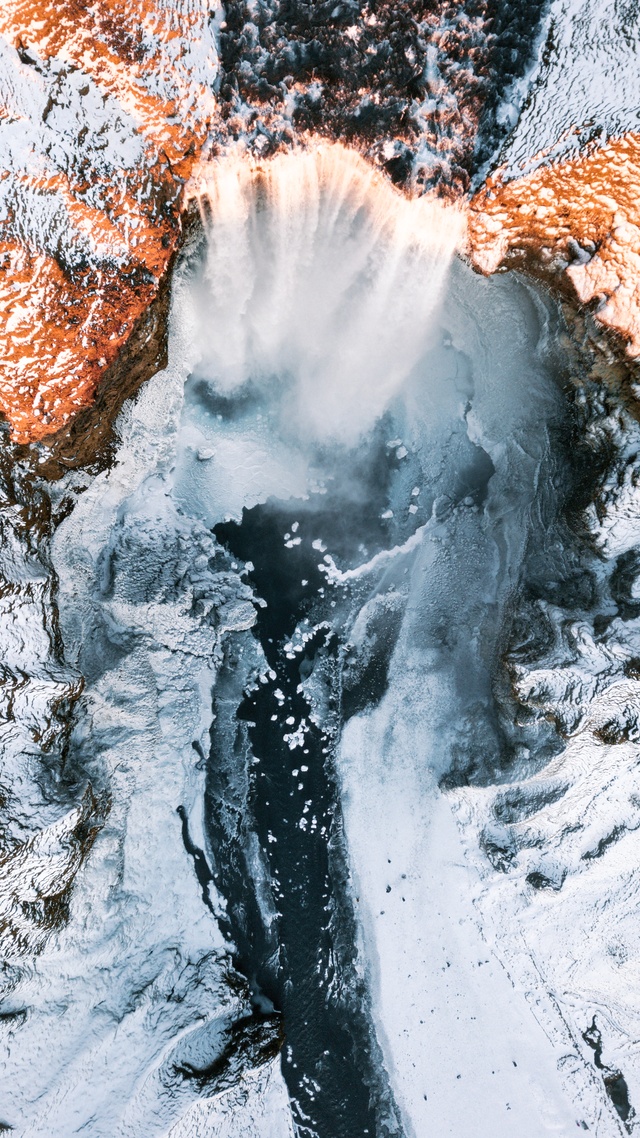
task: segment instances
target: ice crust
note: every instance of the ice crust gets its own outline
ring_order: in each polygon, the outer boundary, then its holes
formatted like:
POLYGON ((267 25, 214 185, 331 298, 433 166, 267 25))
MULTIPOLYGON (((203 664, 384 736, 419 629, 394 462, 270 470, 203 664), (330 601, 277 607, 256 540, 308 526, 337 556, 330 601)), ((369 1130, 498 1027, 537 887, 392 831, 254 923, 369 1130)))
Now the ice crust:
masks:
MULTIPOLYGON (((25 965, 17 955, 4 1008, 18 1010, 18 1020, 4 1019, 2 1115, 25 1138, 35 1134, 64 1138, 88 1128, 96 1136, 165 1134, 199 1094, 198 1084, 176 1073, 182 1065, 205 1068, 228 1051, 229 1028, 248 1014, 248 1001, 236 984, 230 985, 230 950, 215 920, 222 902, 210 885, 206 903, 182 838, 177 806, 185 808, 192 840, 202 847, 202 776, 192 742, 207 746, 211 693, 216 673, 216 645, 226 629, 246 629, 255 619, 246 588, 236 575, 202 569, 214 540, 197 518, 180 518, 168 496, 165 481, 173 457, 184 384, 189 368, 189 344, 177 317, 170 368, 156 377, 122 423, 122 444, 114 470, 95 478, 54 536, 52 557, 57 577, 57 608, 68 670, 76 682, 81 671, 87 684, 71 745, 77 779, 88 779, 103 803, 105 817, 90 857, 75 882, 68 924, 56 935, 47 935, 39 957, 25 965)), ((241 1049, 229 1057, 226 1078, 234 1082, 250 1059, 241 1049)), ((64 880, 65 868, 50 836, 46 849, 48 870, 64 880)), ((283 1135, 289 1124, 274 1089, 265 1092, 265 1117, 279 1109, 283 1135)), ((38 660, 38 641, 30 631, 24 636, 38 660)), ((38 696, 37 679, 27 690, 38 696)), ((264 1083, 273 1089, 277 1073, 264 1083)), ((45 573, 42 588, 52 588, 45 573)))

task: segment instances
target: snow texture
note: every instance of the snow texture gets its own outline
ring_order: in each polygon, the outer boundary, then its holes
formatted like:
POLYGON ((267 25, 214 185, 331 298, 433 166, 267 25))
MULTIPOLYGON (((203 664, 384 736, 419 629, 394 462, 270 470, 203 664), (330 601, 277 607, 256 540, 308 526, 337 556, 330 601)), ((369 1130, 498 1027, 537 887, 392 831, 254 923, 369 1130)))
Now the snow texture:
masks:
POLYGON ((272 1064, 255 1072, 251 1072, 241 1078, 235 1087, 206 1101, 195 1103, 176 1126, 172 1128, 167 1138, 210 1138, 214 1135, 218 1138, 294 1138, 294 1132, 291 1122, 286 1093, 276 1064, 272 1064))
POLYGON ((640 87, 638 60, 640 45, 636 4, 631 0, 552 0, 547 16, 547 35, 541 39, 537 70, 530 76, 531 86, 515 128, 505 144, 501 158, 510 174, 519 175, 534 168, 537 162, 575 154, 587 143, 637 130, 640 87))
MULTIPOLYGON (((198 1080, 184 1075, 218 1064, 227 1083, 236 1081, 253 1058, 236 1032, 234 1050, 229 1054, 229 1030, 250 1013, 246 991, 233 973, 229 950, 215 919, 222 903, 210 883, 204 896, 183 838, 178 806, 187 818, 191 841, 202 847, 202 779, 193 742, 206 745, 218 640, 225 630, 250 627, 255 613, 239 576, 206 568, 213 538, 196 518, 180 518, 166 495, 164 481, 173 455, 184 383, 189 369, 189 338, 174 333, 171 367, 154 379, 122 425, 123 441, 114 470, 92 480, 54 536, 52 558, 57 580, 56 606, 67 668, 76 682, 81 672, 86 684, 66 758, 76 781, 89 780, 103 807, 93 848, 76 879, 66 923, 52 934, 34 914, 41 954, 9 971, 4 1000, 2 1118, 25 1138, 42 1133, 59 1138, 88 1129, 96 1136, 164 1134, 200 1094, 198 1080)), ((18 887, 48 893, 40 878, 48 873, 61 889, 71 874, 74 849, 67 836, 78 820, 72 814, 55 822, 18 851, 18 887)), ((43 669, 51 655, 36 640, 42 619, 34 619, 32 601, 23 640, 43 669)), ((277 1073, 265 1080, 265 1119, 278 1113, 285 1134, 288 1112, 278 1104, 277 1073)), ((39 589, 51 589, 51 578, 41 571, 28 591, 37 602, 39 589)), ((25 690, 32 703, 39 699, 38 663, 25 690)), ((258 1080, 248 1112, 258 1114, 261 1084, 258 1080)), ((5 652, 15 622, 5 621, 5 652)), ((32 827, 35 821, 27 799, 23 807, 32 827)), ((27 731, 28 715, 17 715, 27 731)))

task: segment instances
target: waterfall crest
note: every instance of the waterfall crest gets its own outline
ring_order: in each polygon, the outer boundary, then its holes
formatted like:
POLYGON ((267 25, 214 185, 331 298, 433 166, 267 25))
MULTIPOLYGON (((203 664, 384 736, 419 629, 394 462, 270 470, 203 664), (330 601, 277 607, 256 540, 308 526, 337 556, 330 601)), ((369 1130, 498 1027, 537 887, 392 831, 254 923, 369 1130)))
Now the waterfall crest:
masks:
POLYGON ((207 231, 206 259, 196 300, 200 310, 200 327, 207 330, 200 343, 202 371, 214 380, 219 392, 230 394, 245 385, 258 388, 277 383, 287 392, 283 410, 297 432, 313 440, 351 444, 375 422, 422 354, 452 259, 463 235, 464 219, 460 210, 428 196, 409 200, 395 190, 355 153, 335 144, 283 154, 259 165, 240 159, 202 165, 192 188, 207 231))

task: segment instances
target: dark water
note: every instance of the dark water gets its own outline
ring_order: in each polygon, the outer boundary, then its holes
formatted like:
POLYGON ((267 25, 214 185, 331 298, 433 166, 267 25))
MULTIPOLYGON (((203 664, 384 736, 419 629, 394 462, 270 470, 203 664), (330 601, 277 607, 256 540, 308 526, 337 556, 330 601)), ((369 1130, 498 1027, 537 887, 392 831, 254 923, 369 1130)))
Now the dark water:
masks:
POLYGON ((207 803, 210 846, 217 851, 217 883, 228 902, 229 930, 238 949, 237 966, 248 976, 255 994, 256 1014, 268 1014, 272 1006, 282 1014, 284 1033, 283 1067, 299 1134, 328 1138, 401 1134, 401 1130, 372 1027, 364 982, 356 967, 356 926, 347 883, 348 874, 333 753, 342 713, 345 654, 339 630, 352 603, 343 587, 329 586, 317 566, 323 555, 311 542, 323 538, 339 564, 353 563, 385 546, 387 534, 379 516, 384 506, 392 463, 385 454, 373 453, 353 474, 348 486, 366 485, 367 505, 359 510, 338 490, 312 502, 270 503, 244 512, 241 524, 229 523, 216 526, 216 537, 235 557, 254 565, 249 577, 263 601, 254 632, 270 665, 270 679, 240 691, 244 647, 235 642, 217 685, 207 803), (261 849, 277 914, 275 921, 266 920, 256 870, 253 833, 261 849), (312 721, 310 703, 299 685, 312 675, 326 698, 321 726, 312 721), (299 622, 307 617, 309 632, 302 652, 287 651, 286 646, 299 622), (302 727, 301 745, 291 749, 286 739, 302 727), (287 548, 286 536, 300 542, 287 548))

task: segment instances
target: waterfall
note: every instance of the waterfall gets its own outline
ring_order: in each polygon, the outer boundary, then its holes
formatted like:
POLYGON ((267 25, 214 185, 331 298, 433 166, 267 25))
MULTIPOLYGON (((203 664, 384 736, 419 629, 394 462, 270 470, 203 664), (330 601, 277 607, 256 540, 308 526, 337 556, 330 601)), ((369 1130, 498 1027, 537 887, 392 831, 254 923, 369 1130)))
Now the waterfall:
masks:
POLYGON ((190 189, 204 226, 187 244, 174 278, 168 365, 123 411, 113 469, 66 486, 70 505, 51 540, 58 638, 73 677, 83 677, 63 759, 77 786, 89 781, 106 814, 74 885, 67 924, 43 947, 39 967, 13 998, 34 1008, 20 1041, 4 1052, 13 1118, 24 1112, 25 1136, 44 1132, 59 1138, 88 1125, 96 1138, 187 1134, 201 1116, 230 1117, 239 1134, 274 1112, 276 1132, 330 1138, 458 1132, 540 1138, 539 1095, 547 1094, 550 1125, 562 1127, 568 1115, 552 1052, 497 965, 476 979, 482 943, 451 806, 458 786, 490 784, 504 759, 493 686, 527 550, 552 535, 557 506, 551 435, 563 422, 563 403, 545 345, 553 310, 512 275, 484 281, 456 256, 465 232, 462 212, 427 197, 405 199, 355 154, 340 146, 320 145, 257 163, 234 156, 202 165, 190 189), (34 1070, 28 1056, 36 1038, 46 1038, 50 1059, 34 1070), (464 1111, 454 1070, 465 1074, 464 1111))
POLYGON ((259 166, 244 159, 213 162, 199 170, 194 189, 207 232, 207 253, 197 300, 201 325, 201 369, 226 396, 247 385, 282 401, 281 412, 289 430, 312 441, 354 443, 379 417, 423 353, 453 255, 463 236, 464 214, 429 197, 406 199, 353 152, 337 144, 283 154, 259 166))

